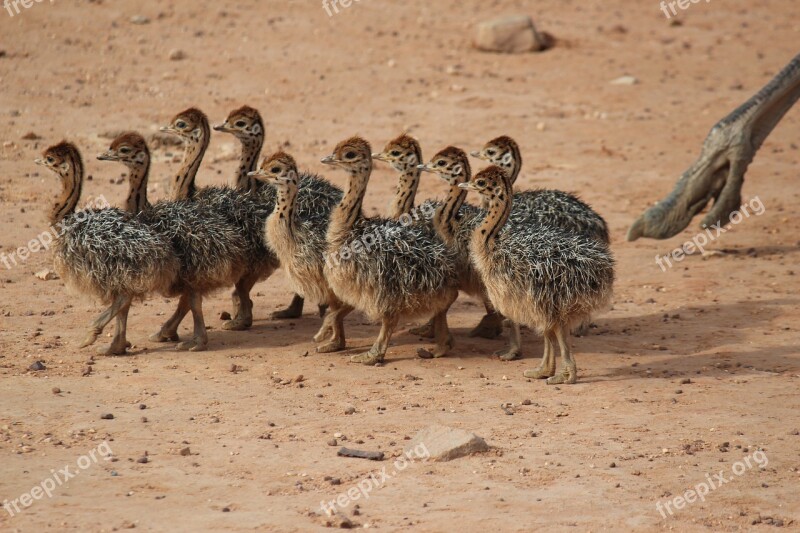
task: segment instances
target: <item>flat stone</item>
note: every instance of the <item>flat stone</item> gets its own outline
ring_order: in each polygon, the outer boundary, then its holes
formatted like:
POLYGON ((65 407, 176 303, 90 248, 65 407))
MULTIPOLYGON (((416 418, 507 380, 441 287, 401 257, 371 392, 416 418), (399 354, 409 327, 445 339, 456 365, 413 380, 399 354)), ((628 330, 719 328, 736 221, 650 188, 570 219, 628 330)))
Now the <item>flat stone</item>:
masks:
POLYGON ((625 85, 630 86, 635 85, 639 83, 639 81, 636 77, 627 75, 618 78, 609 82, 613 85, 625 85))
POLYGON ((478 24, 474 47, 482 51, 504 53, 520 53, 542 51, 548 47, 548 40, 546 36, 538 32, 531 17, 526 15, 517 15, 497 18, 478 24))
POLYGON ((405 447, 406 454, 414 454, 418 457, 422 449, 426 449, 430 460, 442 462, 455 459, 479 452, 487 451, 490 447, 481 437, 464 430, 439 425, 435 425, 421 430, 405 447))

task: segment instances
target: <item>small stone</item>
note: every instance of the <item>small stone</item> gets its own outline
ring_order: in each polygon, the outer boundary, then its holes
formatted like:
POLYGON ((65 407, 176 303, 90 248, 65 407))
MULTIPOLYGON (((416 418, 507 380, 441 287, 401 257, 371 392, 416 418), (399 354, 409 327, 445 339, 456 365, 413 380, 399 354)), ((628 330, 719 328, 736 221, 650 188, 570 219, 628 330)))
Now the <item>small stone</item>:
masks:
POLYGON ((296 383, 302 383, 305 379, 303 375, 301 374, 297 376, 296 376, 293 381, 296 383))
POLYGON ((611 462, 609 466, 611 468, 616 468, 616 466, 617 466, 615 462, 611 462))
POLYGON ((345 408, 345 415, 351 415, 355 413, 356 413, 356 408, 352 406, 349 406, 345 408))
POLYGON ((141 410, 145 410, 147 408, 146 404, 139 404, 139 409, 141 410))
POLYGON ((58 275, 53 271, 48 269, 44 269, 35 273, 35 277, 41 280, 46 281, 54 280, 58 279, 58 275))
POLYGON ((223 513, 227 513, 231 511, 230 507, 226 507, 228 506, 224 507, 223 506, 222 511, 223 513))
POLYGON ((187 456, 191 455, 191 452, 190 447, 183 447, 179 452, 181 456, 187 456))
POLYGON ((82 376, 89 376, 92 372, 92 367, 87 365, 86 367, 85 365, 82 371, 82 376))
POLYGON ((46 366, 40 361, 35 361, 34 363, 29 366, 29 370, 34 371, 41 371, 46 370, 46 366))
POLYGON ((149 461, 149 459, 147 455, 146 455, 139 457, 136 461, 137 463, 142 464, 147 464, 149 461))
POLYGON ((680 384, 684 385, 687 384, 691 384, 692 382, 693 381, 689 378, 685 378, 681 380, 680 384))
POLYGON ((52 393, 55 394, 59 394, 61 393, 61 389, 58 387, 53 387, 52 389, 52 393))
POLYGON ((229 368, 229 371, 232 373, 236 373, 241 370, 239 366, 235 364, 231 364, 229 368))
POLYGON ((527 406, 532 404, 532 401, 530 399, 526 399, 522 401, 522 405, 526 405, 527 406))
POLYGON ((150 21, 151 20, 147 17, 143 15, 135 15, 131 17, 130 21, 132 24, 139 25, 144 25, 149 23, 150 21))
POLYGON ((226 311, 220 314, 220 320, 224 321, 228 321, 232 320, 232 317, 230 313, 226 311))
POLYGON ((413 453, 418 446, 424 445, 428 452, 430 459, 434 461, 448 461, 469 455, 478 452, 487 451, 490 446, 481 438, 472 433, 462 430, 439 425, 434 425, 420 431, 408 444, 405 449, 406 453, 413 453))
POLYGON ((538 32, 531 17, 526 15, 517 15, 497 18, 479 24, 473 45, 479 50, 488 52, 511 53, 520 53, 541 51, 547 48, 549 44, 546 36, 538 32))
POLYGON ((114 419, 114 415, 110 413, 105 413, 107 414, 102 414, 100 418, 104 420, 110 420, 114 419))
POLYGON ((327 441, 327 445, 332 446, 337 446, 338 444, 338 443, 337 439, 333 438, 335 439, 330 439, 327 441))
POLYGON ((22 137, 22 140, 40 140, 42 137, 33 132, 29 132, 22 137))
POLYGON ((179 49, 174 49, 169 52, 169 59, 173 61, 178 61, 182 60, 186 58, 186 53, 183 51, 179 49))
POLYGON ((639 81, 636 77, 627 75, 615 79, 610 82, 613 85, 631 86, 639 83, 639 81))
POLYGON ((141 417, 141 421, 142 423, 146 423, 148 422, 148 418, 146 417, 141 417))

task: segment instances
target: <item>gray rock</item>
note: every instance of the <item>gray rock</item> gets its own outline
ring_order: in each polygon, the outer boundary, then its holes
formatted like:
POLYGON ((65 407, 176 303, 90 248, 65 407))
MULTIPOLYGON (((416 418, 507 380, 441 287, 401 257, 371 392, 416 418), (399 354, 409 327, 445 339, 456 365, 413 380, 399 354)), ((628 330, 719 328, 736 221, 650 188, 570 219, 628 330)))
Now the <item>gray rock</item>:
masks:
POLYGON ((462 430, 439 425, 434 425, 420 431, 408 444, 405 448, 405 452, 412 458, 420 458, 420 450, 426 450, 430 460, 443 462, 448 461, 469 455, 473 453, 486 451, 490 448, 482 438, 472 433, 462 430))
POLYGON ((477 49, 488 52, 511 53, 520 53, 541 51, 547 48, 549 44, 547 36, 538 32, 531 17, 524 15, 515 15, 489 20, 478 25, 474 45, 477 49))

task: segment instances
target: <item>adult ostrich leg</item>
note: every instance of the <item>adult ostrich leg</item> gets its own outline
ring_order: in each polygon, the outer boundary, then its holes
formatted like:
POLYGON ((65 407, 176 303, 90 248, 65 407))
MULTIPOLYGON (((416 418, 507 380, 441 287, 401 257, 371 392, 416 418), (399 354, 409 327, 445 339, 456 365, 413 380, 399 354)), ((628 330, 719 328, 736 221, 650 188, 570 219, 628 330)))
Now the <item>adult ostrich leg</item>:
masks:
POLYGON ((682 176, 671 193, 664 199, 650 208, 634 222, 627 235, 629 242, 644 237, 659 239, 667 239, 682 231, 713 197, 715 203, 700 224, 704 228, 727 222, 731 214, 741 206, 741 190, 746 170, 767 137, 786 113, 800 97, 800 54, 798 54, 779 74, 755 95, 714 126, 706 138, 699 158, 682 176))

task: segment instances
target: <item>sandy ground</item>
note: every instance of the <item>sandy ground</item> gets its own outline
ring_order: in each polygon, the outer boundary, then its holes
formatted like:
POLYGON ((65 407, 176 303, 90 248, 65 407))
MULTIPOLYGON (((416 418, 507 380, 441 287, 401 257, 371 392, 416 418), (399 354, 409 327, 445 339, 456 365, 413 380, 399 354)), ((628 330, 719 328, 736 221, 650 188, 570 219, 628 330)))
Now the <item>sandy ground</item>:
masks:
MULTIPOLYGON (((268 122, 267 150, 284 146, 305 166, 342 185, 346 179, 317 162, 340 140, 357 132, 379 146, 406 128, 419 138, 427 155, 450 143, 472 150, 497 134, 517 137, 526 160, 521 186, 541 185, 577 191, 610 221, 619 269, 613 308, 597 318, 589 336, 573 339, 580 371, 580 384, 553 388, 521 377, 542 350, 534 332, 524 331, 526 359, 506 364, 490 357, 503 343, 465 337, 481 314, 476 303, 461 297, 450 316, 458 344, 451 357, 430 362, 414 358, 423 341, 403 331, 395 336, 385 367, 369 368, 348 364, 347 356, 369 346, 378 328, 355 314, 349 320, 349 351, 315 356, 310 338, 320 322, 309 308, 302 320, 279 322, 268 319, 292 294, 282 274, 256 287, 256 323, 249 333, 221 332, 219 314, 231 307, 225 293, 205 301, 212 350, 190 355, 147 341, 174 304, 159 298, 135 306, 129 323, 130 357, 103 358, 76 346, 98 306, 66 291, 60 281, 41 281, 32 274, 51 265, 49 253, 38 253, 14 268, 0 270, 0 499, 15 500, 67 465, 80 474, 14 516, 0 509, 0 530, 305 531, 323 528, 319 502, 332 500, 392 461, 378 463, 337 457, 331 441, 397 456, 408 438, 432 422, 474 431, 493 445, 493 451, 447 463, 414 462, 344 510, 355 523, 388 531, 660 530, 711 531, 797 529, 800 522, 799 348, 798 323, 800 192, 797 182, 800 112, 791 111, 764 146, 749 172, 744 195, 762 200, 766 212, 743 221, 709 247, 723 254, 692 256, 664 273, 653 261, 699 232, 696 223, 671 241, 625 243, 626 228, 646 206, 664 195, 694 158, 711 125, 752 94, 797 52, 800 19, 795 0, 733 1, 692 4, 673 26, 655 2, 581 0, 397 2, 362 0, 330 18, 317 2, 179 0, 167 2, 84 1, 35 3, 14 17, 0 10, 0 249, 8 254, 47 228, 46 211, 58 191, 57 179, 31 164, 46 146, 66 138, 82 147, 92 180, 83 194, 124 201, 123 167, 94 160, 115 132, 131 128, 149 134, 184 107, 200 105, 216 122, 244 102, 260 109, 268 122), (559 43, 548 53, 512 57, 477 53, 468 47, 474 23, 497 14, 530 13, 559 43), (731 481, 663 519, 656 506, 721 473, 731 481), (79 459, 100 446, 113 450, 114 462, 79 459), (640 84, 620 87, 609 82, 623 75, 636 76, 640 84), (759 469, 752 459, 760 450, 769 463, 759 469), (38 359, 48 368, 35 373, 27 368, 38 359), (178 48, 187 56, 179 62, 167 59, 178 48), (135 14, 149 17, 149 24, 132 24, 135 14), (514 403, 514 415, 504 414, 502 403, 514 403), (753 466, 731 473, 747 457, 753 466)), ((202 184, 231 182, 236 148, 233 137, 216 135, 197 181, 202 184)), ((373 177, 366 204, 368 212, 382 213, 396 177, 382 164, 373 177)), ((162 198, 174 154, 158 151, 150 193, 162 198)), ((430 179, 421 186, 421 198, 444 194, 443 186, 430 179)))

